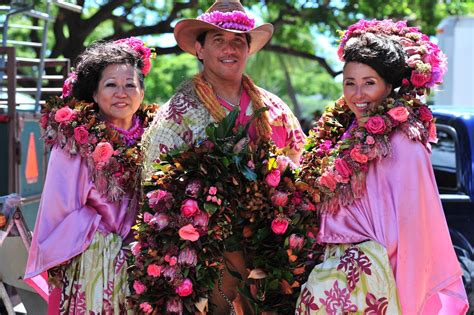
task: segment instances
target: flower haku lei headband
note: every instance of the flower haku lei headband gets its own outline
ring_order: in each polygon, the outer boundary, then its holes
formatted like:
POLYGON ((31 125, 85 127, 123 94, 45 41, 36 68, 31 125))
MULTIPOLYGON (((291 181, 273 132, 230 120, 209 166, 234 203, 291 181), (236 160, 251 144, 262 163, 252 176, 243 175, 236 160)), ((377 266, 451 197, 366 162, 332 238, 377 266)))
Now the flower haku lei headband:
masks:
POLYGON ((406 21, 393 22, 392 20, 361 20, 350 27, 347 31, 343 33, 337 53, 341 61, 343 61, 344 48, 348 40, 351 38, 360 36, 365 33, 382 34, 392 37, 397 41, 402 44, 407 55, 406 63, 412 69, 410 78, 403 79, 403 84, 409 90, 416 89, 423 94, 423 89, 428 89, 442 83, 443 77, 447 70, 447 58, 437 45, 431 42, 428 36, 420 32, 417 27, 408 27, 406 21))
MULTIPOLYGON (((124 44, 128 46, 140 54, 141 58, 143 61, 144 65, 141 71, 145 77, 148 74, 151 68, 151 62, 150 60, 152 53, 151 49, 146 46, 143 41, 135 37, 128 37, 130 38, 121 39, 114 41, 114 44, 124 44)), ((62 94, 62 98, 68 97, 72 95, 72 89, 75 82, 77 78, 77 73, 73 70, 65 81, 63 85, 62 94)))
POLYGON ((226 29, 230 29, 244 31, 248 31, 254 28, 255 20, 246 15, 244 12, 236 10, 230 12, 223 12, 217 11, 201 14, 197 19, 217 26, 226 29))

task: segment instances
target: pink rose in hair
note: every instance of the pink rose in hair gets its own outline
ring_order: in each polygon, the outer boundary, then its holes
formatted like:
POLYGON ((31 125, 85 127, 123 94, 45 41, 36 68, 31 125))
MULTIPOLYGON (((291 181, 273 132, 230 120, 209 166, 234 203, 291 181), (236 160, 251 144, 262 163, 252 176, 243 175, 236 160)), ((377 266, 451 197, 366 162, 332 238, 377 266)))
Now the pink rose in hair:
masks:
POLYGON ((408 119, 409 113, 409 112, 406 108, 402 106, 398 106, 393 108, 388 111, 388 115, 396 121, 400 122, 404 122, 408 119))
POLYGON ((74 114, 74 110, 66 106, 67 107, 63 107, 58 110, 57 111, 54 116, 55 121, 59 123, 65 122, 69 122, 73 118, 74 114))
POLYGON ((364 164, 368 162, 368 156, 360 152, 360 150, 358 147, 354 147, 351 151, 350 154, 351 158, 355 161, 359 163, 364 164))
POLYGON ((181 214, 186 217, 191 217, 193 216, 200 211, 199 208, 197 201, 192 199, 187 199, 182 203, 181 208, 181 214))
POLYGON ((375 143, 375 139, 371 136, 367 136, 365 142, 366 144, 371 145, 375 143))
POLYGON ((191 295, 193 292, 193 286, 192 281, 188 278, 187 278, 176 288, 176 292, 179 296, 183 297, 191 295))
POLYGON ((267 174, 267 176, 265 177, 265 181, 269 186, 273 187, 277 187, 280 182, 280 170, 276 169, 267 174))
POLYGON ((154 217, 151 213, 147 212, 146 211, 143 215, 143 221, 146 223, 150 223, 150 222, 154 217))
POLYGON ((182 239, 187 240, 194 242, 198 240, 200 236, 198 231, 195 228, 195 227, 190 224, 188 224, 179 229, 178 233, 179 235, 182 239))
POLYGON ((85 126, 81 126, 74 128, 74 137, 76 141, 80 144, 84 144, 88 143, 88 139, 89 133, 85 126))
POLYGON ((420 87, 424 87, 426 83, 430 81, 430 77, 429 74, 425 74, 417 72, 418 71, 413 71, 411 75, 410 80, 414 86, 420 88, 420 87))
POLYGON ((147 290, 147 287, 141 282, 137 280, 135 280, 133 286, 134 289, 137 294, 141 294, 147 290))
POLYGON ((278 217, 274 219, 271 224, 271 228, 274 233, 278 235, 281 235, 285 233, 288 227, 289 223, 288 219, 283 217, 278 217))
POLYGON ((103 162, 103 163, 108 161, 112 156, 114 152, 112 145, 108 142, 100 142, 92 153, 92 157, 93 159, 96 163, 103 162))
POLYGON ((373 116, 368 119, 364 126, 368 132, 372 133, 373 134, 383 134, 385 131, 386 127, 385 122, 383 118, 379 116, 373 116))
POLYGON ((147 268, 147 273, 149 276, 156 277, 160 277, 163 267, 155 264, 150 264, 147 268))

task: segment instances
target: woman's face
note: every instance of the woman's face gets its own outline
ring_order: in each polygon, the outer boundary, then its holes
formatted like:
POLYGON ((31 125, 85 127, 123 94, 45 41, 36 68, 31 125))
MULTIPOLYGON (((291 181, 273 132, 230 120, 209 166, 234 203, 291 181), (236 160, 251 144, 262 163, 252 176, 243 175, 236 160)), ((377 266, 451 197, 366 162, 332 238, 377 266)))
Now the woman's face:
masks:
POLYGON ((132 124, 132 117, 138 109, 144 97, 144 91, 140 84, 139 77, 136 68, 127 64, 112 64, 103 69, 101 81, 99 81, 97 91, 93 94, 94 101, 98 104, 100 112, 106 120, 115 126, 124 129, 129 129, 132 124))
POLYGON ((348 62, 345 66, 343 72, 343 85, 344 97, 349 107, 358 120, 366 114, 367 110, 374 108, 380 104, 391 92, 392 88, 392 84, 387 84, 383 78, 372 68, 366 64, 355 62, 348 62))

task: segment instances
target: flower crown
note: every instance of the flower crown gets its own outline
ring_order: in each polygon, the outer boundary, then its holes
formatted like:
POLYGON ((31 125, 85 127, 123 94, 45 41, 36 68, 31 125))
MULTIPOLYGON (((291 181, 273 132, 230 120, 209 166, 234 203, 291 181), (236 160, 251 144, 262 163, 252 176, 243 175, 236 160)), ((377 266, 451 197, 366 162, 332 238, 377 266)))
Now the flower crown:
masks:
MULTIPOLYGON (((140 54, 141 58, 143 61, 144 65, 141 71, 145 77, 148 74, 151 68, 151 62, 150 60, 152 52, 150 48, 146 47, 143 41, 135 37, 130 37, 128 38, 120 39, 113 42, 115 44, 124 44, 128 46, 140 54)), ((63 84, 62 95, 61 97, 64 98, 72 95, 72 89, 75 82, 77 78, 77 73, 73 70, 63 84)))
POLYGON ((248 31, 254 28, 255 24, 255 20, 249 17, 245 12, 235 10, 231 12, 224 12, 216 11, 205 13, 197 17, 197 19, 214 25, 226 29, 230 29, 244 31, 248 31))
POLYGON ((430 41, 428 36, 420 32, 417 27, 408 27, 406 21, 393 22, 392 20, 374 20, 369 21, 365 20, 361 20, 351 26, 343 33, 337 53, 341 61, 344 61, 343 56, 346 43, 351 38, 360 36, 365 33, 382 34, 387 35, 402 44, 407 55, 406 63, 412 69, 410 78, 405 78, 402 83, 403 89, 418 95, 422 95, 429 92, 430 88, 442 83, 443 77, 447 70, 447 58, 437 45, 430 41))

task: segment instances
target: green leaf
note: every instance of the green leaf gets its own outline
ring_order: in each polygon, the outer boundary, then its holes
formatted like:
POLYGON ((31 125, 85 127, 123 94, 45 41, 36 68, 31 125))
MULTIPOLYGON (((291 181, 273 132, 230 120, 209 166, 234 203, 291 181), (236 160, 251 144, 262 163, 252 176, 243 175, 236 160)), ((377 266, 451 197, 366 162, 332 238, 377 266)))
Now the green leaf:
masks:
POLYGON ((218 208, 218 206, 212 203, 204 203, 204 208, 209 215, 211 216, 215 213, 218 208))

